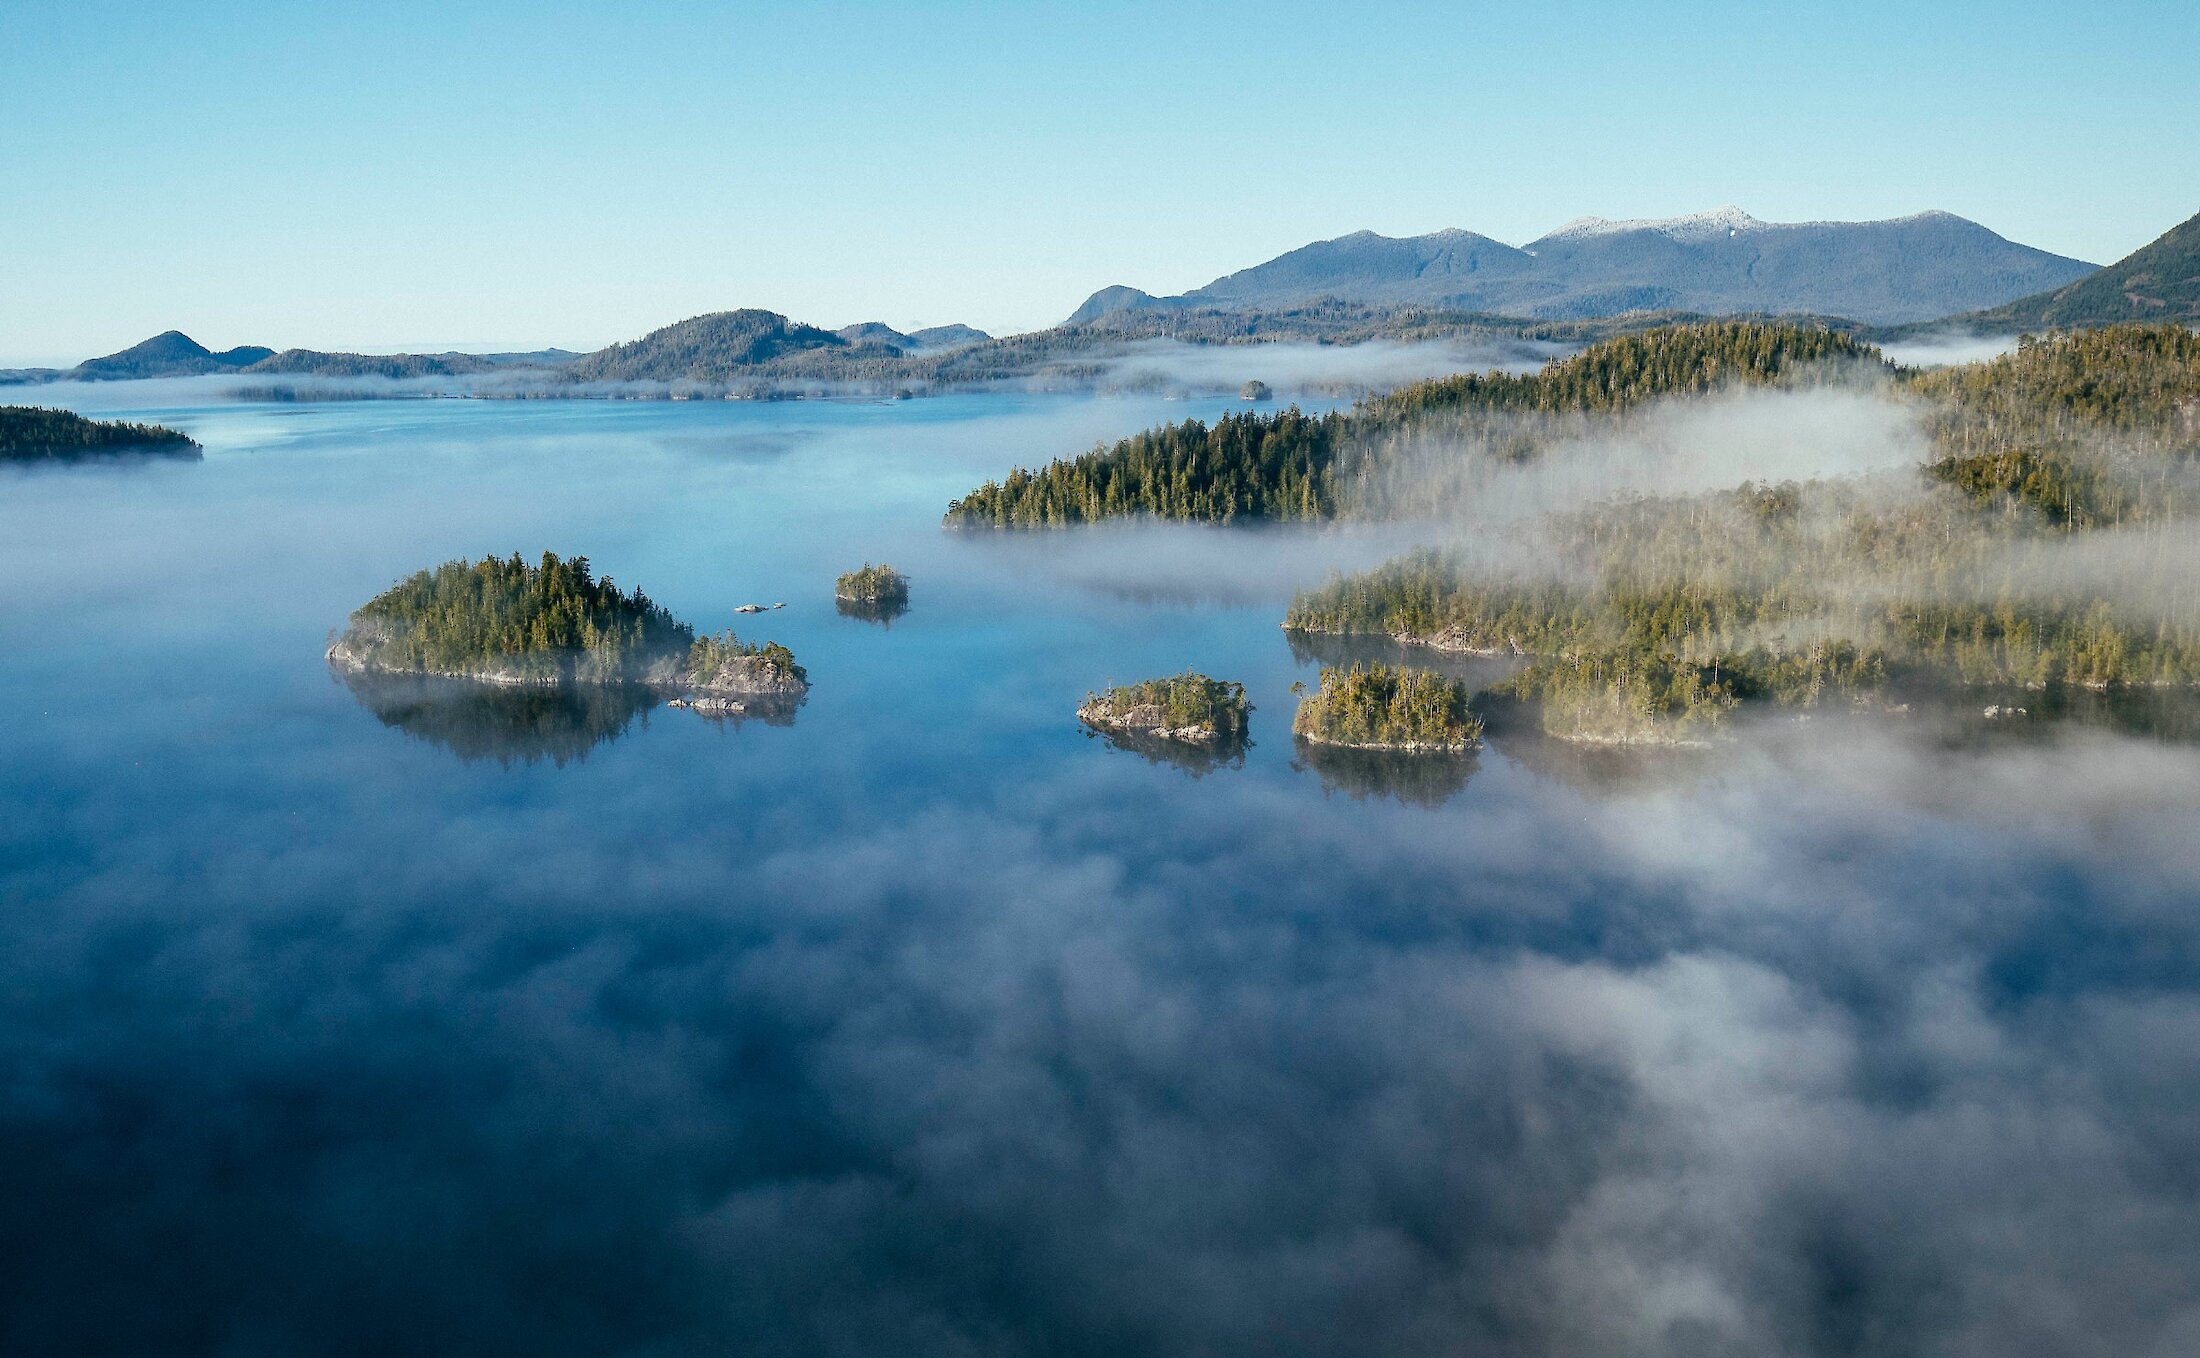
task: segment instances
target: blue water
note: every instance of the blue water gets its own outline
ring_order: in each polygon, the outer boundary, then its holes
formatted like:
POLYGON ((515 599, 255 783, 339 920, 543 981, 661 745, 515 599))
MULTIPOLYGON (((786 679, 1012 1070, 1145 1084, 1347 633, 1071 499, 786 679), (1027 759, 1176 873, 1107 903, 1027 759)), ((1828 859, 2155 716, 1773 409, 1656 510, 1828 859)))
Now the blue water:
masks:
POLYGON ((941 532, 946 501, 990 475, 1217 404, 976 395, 897 403, 396 402, 131 408, 197 436, 205 461, 0 473, 0 1265, 0 1351, 32 1353, 1632 1354, 2181 1353, 2200 1340, 2200 754, 2090 728, 1987 743, 1922 722, 1780 725, 1708 756, 1602 761, 1522 737, 1455 766, 1317 765, 1288 739, 1293 682, 1316 676, 1276 627, 1292 588, 1383 557, 1411 530, 1244 533, 1161 527, 1002 539, 941 532), (443 695, 354 693, 321 660, 348 610, 422 565, 512 551, 578 553, 695 625, 789 644, 815 683, 790 723, 719 723, 666 707, 477 706, 443 695), (1110 746, 1070 716, 1087 688, 1189 668, 1244 682, 1257 709, 1243 761, 1186 766, 1110 746), (886 626, 836 612, 832 576, 883 559, 913 577, 912 609, 886 626))

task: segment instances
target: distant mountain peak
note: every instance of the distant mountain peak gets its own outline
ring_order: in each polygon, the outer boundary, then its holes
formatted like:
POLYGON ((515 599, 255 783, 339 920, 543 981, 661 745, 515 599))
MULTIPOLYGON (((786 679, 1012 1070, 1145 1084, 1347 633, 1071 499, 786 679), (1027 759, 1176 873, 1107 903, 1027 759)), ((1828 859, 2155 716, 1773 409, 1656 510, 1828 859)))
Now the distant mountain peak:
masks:
POLYGON ((912 337, 883 323, 874 321, 856 323, 841 327, 834 333, 851 344, 871 343, 882 344, 904 349, 912 345, 912 337))
POLYGON ((168 330, 120 351, 82 362, 70 373, 80 380, 112 380, 191 375, 239 369, 274 352, 261 346, 242 346, 215 354, 179 330, 168 330))
POLYGON ((1142 290, 1126 285, 1117 284, 1102 288, 1091 295, 1063 324, 1070 325, 1086 324, 1118 311, 1136 309, 1153 305, 1159 300, 1142 290))
POLYGON ((577 361, 567 370, 577 379, 587 381, 646 381, 679 379, 722 380, 784 355, 825 348, 847 350, 852 346, 843 337, 766 310, 745 308, 701 315, 655 330, 635 341, 609 346, 577 361))
POLYGON ((211 352, 180 330, 170 329, 118 352, 102 357, 106 359, 118 359, 135 356, 185 357, 201 358, 209 357, 211 352))

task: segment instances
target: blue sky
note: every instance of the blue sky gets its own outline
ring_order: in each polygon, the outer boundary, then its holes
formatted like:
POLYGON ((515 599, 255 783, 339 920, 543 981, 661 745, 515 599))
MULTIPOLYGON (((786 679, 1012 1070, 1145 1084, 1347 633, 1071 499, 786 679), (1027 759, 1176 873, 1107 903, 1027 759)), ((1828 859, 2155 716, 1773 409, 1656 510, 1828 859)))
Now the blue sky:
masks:
POLYGON ((2103 262, 2200 210, 2200 4, 1509 4, 728 5, 0 3, 0 363, 73 361, 175 326, 212 345, 593 347, 701 311, 756 304, 820 324, 969 322, 998 332, 1049 325, 1108 282, 1174 292, 1298 245, 1365 227, 1396 235, 1460 225, 1518 243, 1573 217, 1669 215, 1733 202, 1766 219, 1872 218, 1942 207, 2030 244, 2103 262))

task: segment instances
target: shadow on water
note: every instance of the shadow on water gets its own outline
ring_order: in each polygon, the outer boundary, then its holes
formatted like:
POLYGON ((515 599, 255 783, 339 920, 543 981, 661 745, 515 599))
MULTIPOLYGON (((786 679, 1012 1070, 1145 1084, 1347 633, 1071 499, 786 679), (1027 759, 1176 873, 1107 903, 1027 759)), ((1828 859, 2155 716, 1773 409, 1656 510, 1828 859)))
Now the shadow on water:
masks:
POLYGON ((660 704, 659 695, 640 685, 507 686, 459 679, 335 670, 331 674, 380 722, 470 762, 492 760, 504 766, 550 761, 559 767, 584 758, 595 746, 624 736, 634 720, 660 704))
POLYGON ((757 464, 774 462, 786 457, 798 448, 817 439, 816 431, 737 432, 721 431, 662 434, 657 441, 668 450, 730 462, 757 464))
POLYGON ((698 717, 720 728, 734 729, 751 722, 774 727, 793 726, 797 713, 808 697, 805 693, 792 696, 751 696, 721 705, 705 700, 692 706, 684 700, 675 700, 672 706, 685 707, 698 717))
POLYGON ((0 471, 34 474, 62 470, 128 471, 175 463, 204 462, 204 449, 194 443, 107 448, 60 448, 42 449, 30 454, 0 458, 0 471))
POLYGON ((1297 741, 1293 768, 1317 774, 1325 796, 1342 794, 1357 801, 1384 797, 1408 805, 1430 808, 1441 807, 1464 788, 1478 767, 1475 753, 1404 752, 1355 749, 1301 741, 1297 741))
POLYGON ((1220 769, 1241 769, 1252 742, 1242 736, 1207 746, 1134 733, 1103 730, 1087 726, 1082 728, 1088 739, 1097 739, 1116 749, 1133 753, 1153 764, 1173 766, 1194 778, 1201 778, 1220 769))
POLYGON ((2041 689, 1997 687, 1934 688, 1922 685, 1906 685, 1888 695, 1898 712, 1933 722, 1948 740, 1958 744, 2017 742, 2050 738, 2064 728, 2093 730, 2173 745, 2200 744, 2200 690, 2184 687, 2093 690, 2071 684, 2041 689))
POLYGON ((842 616, 887 627, 910 611, 907 598, 874 601, 836 597, 836 610, 842 616))

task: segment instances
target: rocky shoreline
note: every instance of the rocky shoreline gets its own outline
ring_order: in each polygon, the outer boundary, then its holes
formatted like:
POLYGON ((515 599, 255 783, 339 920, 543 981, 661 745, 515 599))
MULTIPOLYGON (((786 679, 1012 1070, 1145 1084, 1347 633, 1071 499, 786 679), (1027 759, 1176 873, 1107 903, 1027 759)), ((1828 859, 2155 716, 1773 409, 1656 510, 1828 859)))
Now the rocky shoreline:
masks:
POLYGON ((1293 733, 1296 739, 1305 744, 1337 749, 1404 754, 1426 754, 1431 753, 1462 754, 1477 748, 1479 741, 1434 742, 1418 741, 1396 742, 1356 742, 1331 738, 1299 731, 1293 733))
POLYGON ((1120 710, 1099 699, 1092 699, 1081 705, 1076 712, 1077 719, 1089 726, 1117 734, 1206 746, 1219 745, 1225 737, 1213 723, 1203 723, 1182 727, 1168 727, 1163 709, 1159 704, 1142 704, 1120 710))
POLYGON ((727 657, 705 679, 682 675, 672 663, 653 664, 640 673, 591 677, 577 674, 565 665, 552 672, 501 666, 452 671, 384 664, 374 656, 371 644, 361 645, 349 633, 330 642, 324 657, 332 669, 355 675, 375 674, 472 682, 510 688, 559 688, 582 685, 629 685, 649 689, 666 698, 666 705, 708 715, 752 715, 789 711, 806 697, 810 684, 800 666, 782 666, 761 655, 727 657))

